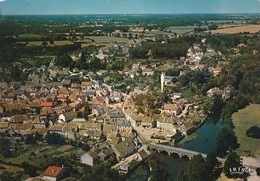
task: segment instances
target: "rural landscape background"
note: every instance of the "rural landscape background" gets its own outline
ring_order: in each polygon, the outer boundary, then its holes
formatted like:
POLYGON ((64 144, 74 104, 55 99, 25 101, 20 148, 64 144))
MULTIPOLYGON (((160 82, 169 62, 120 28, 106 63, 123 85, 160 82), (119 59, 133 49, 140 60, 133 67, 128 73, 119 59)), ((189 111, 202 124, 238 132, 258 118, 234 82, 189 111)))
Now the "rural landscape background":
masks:
POLYGON ((201 1, 149 1, 123 1, 113 0, 101 1, 37 0, 1 0, 0 5, 0 181, 25 180, 29 181, 52 180, 130 180, 178 180, 182 181, 237 180, 241 179, 255 181, 260 180, 260 17, 260 3, 256 0, 243 1, 239 0, 201 1))

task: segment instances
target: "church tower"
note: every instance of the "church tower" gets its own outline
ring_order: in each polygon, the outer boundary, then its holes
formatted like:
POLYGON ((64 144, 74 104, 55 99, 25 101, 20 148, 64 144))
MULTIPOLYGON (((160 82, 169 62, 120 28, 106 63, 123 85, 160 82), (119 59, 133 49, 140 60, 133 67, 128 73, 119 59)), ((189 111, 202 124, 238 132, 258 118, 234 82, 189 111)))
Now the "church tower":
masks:
POLYGON ((164 85, 165 73, 162 73, 161 76, 161 92, 164 92, 164 85))

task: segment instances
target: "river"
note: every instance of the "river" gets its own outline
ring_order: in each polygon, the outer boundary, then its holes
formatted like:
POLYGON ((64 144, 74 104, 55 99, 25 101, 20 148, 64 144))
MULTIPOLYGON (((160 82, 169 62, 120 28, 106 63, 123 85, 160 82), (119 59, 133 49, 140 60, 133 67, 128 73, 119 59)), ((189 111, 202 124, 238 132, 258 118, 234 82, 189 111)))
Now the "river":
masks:
MULTIPOLYGON (((207 153, 214 145, 217 132, 222 126, 223 122, 219 117, 211 117, 200 127, 201 128, 191 135, 190 135, 178 146, 180 147, 204 153, 207 153)), ((176 180, 176 176, 178 171, 181 169, 185 168, 188 166, 188 162, 181 159, 176 159, 170 156, 161 154, 157 156, 159 156, 161 161, 160 165, 167 170, 170 175, 170 180, 176 180)), ((128 179, 128 181, 144 181, 148 180, 149 174, 149 168, 148 164, 144 164, 139 166, 129 174, 128 179)))
POLYGON ((185 142, 184 140, 184 143, 179 145, 179 147, 184 148, 191 150, 196 151, 207 154, 210 149, 215 145, 216 135, 218 130, 222 127, 223 121, 223 120, 218 117, 213 117, 215 118, 210 117, 212 118, 208 118, 205 123, 201 126, 201 128, 191 135, 187 136, 190 137, 195 137, 195 139, 185 142))

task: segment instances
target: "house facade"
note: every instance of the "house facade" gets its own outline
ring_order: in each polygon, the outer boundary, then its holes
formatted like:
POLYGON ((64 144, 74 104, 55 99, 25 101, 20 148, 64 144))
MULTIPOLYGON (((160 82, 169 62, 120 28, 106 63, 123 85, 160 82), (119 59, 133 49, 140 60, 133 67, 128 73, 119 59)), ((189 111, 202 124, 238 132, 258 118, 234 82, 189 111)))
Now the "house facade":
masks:
POLYGON ((92 166, 99 160, 98 154, 97 153, 93 151, 90 151, 86 153, 87 154, 82 155, 80 161, 81 159, 81 163, 86 164, 92 166))

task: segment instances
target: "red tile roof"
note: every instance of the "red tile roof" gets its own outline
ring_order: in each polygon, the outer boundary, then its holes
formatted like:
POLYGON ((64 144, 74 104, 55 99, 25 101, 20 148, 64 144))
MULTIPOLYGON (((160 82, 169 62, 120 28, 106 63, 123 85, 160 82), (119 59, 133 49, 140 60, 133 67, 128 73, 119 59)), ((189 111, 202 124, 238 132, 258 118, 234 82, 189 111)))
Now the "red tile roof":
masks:
POLYGON ((60 172, 62 171, 63 167, 51 166, 50 166, 43 172, 43 175, 47 176, 56 177, 57 177, 60 172))
POLYGON ((92 84, 92 82, 82 82, 82 86, 91 86, 92 84))
POLYGON ((88 72, 88 75, 92 76, 93 75, 96 73, 92 72, 88 72))
POLYGON ((42 107, 52 107, 53 105, 53 103, 51 102, 41 102, 40 105, 42 107))
POLYGON ((164 110, 174 110, 172 111, 178 110, 178 107, 174 104, 165 104, 164 106, 164 110))
POLYGON ((68 94, 61 94, 56 97, 59 99, 65 99, 70 95, 68 94))

